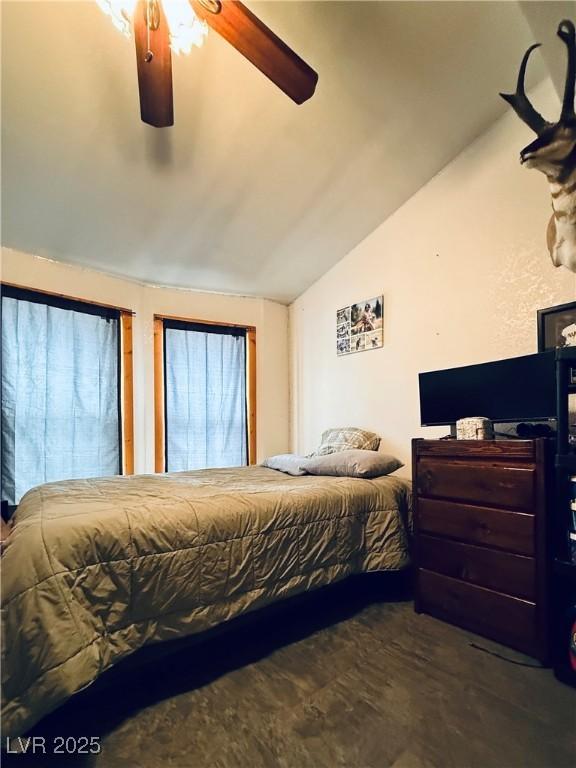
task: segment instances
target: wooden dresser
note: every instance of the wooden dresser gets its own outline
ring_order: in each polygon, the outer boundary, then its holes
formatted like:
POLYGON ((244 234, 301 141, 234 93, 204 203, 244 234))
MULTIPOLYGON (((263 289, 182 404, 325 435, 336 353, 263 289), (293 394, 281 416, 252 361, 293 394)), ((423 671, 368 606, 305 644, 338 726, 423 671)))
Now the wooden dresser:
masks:
POLYGON ((545 439, 487 441, 431 440, 415 439, 413 443, 413 471, 415 514, 416 611, 430 614, 524 652, 546 662, 548 657, 548 622, 547 591, 548 573, 546 500, 547 486, 552 476, 549 444, 545 439))

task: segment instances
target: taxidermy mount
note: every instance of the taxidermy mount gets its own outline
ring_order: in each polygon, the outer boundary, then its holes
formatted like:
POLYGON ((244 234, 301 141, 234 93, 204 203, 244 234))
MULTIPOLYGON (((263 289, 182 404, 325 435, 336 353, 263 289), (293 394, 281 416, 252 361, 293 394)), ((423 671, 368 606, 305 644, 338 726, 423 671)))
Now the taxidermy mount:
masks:
POLYGON ((526 52, 521 63, 515 94, 500 94, 512 107, 520 118, 538 135, 537 139, 523 149, 520 154, 521 163, 526 167, 542 171, 547 177, 551 189, 553 214, 548 224, 547 242, 553 264, 557 267, 561 265, 576 273, 576 116, 574 110, 576 67, 576 38, 574 22, 565 19, 559 25, 557 33, 567 48, 567 69, 562 108, 560 119, 555 123, 547 122, 533 107, 525 93, 524 79, 529 56, 541 44, 534 44, 526 52))

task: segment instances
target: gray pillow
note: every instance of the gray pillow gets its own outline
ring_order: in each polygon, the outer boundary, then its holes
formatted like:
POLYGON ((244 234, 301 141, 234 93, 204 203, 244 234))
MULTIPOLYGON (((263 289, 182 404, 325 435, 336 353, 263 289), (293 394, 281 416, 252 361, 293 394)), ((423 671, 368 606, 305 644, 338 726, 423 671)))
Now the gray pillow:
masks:
POLYGON ((308 474, 305 468, 309 460, 308 458, 294 454, 281 454, 266 458, 262 463, 262 466, 292 475, 297 476, 308 474))
POLYGON ((307 472, 314 475, 356 477, 368 479, 388 475, 404 465, 395 457, 371 450, 346 450, 322 456, 315 456, 307 460, 305 467, 307 472))

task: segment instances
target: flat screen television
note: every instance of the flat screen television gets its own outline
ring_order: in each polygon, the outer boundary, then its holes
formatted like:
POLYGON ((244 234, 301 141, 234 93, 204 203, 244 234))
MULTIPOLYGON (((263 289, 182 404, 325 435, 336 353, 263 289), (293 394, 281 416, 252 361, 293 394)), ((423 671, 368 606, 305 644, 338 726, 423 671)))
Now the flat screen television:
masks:
POLYGON ((495 422, 510 422, 533 421, 556 418, 556 383, 555 350, 480 364, 423 373, 419 374, 421 425, 426 426, 440 426, 451 425, 461 418, 479 416, 488 418, 495 422))

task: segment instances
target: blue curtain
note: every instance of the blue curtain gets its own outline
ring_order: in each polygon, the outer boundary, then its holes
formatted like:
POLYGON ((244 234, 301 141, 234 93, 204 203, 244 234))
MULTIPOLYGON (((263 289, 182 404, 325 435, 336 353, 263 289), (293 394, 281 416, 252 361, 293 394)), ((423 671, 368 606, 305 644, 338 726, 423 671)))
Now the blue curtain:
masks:
POLYGON ((247 465, 246 373, 245 336, 244 332, 233 335, 227 332, 206 332, 165 326, 165 390, 166 412, 166 469, 172 471, 247 465))
POLYGON ((15 505, 27 490, 39 484, 57 480, 117 474, 120 470, 118 367, 118 319, 2 296, 2 450, 1 465, 3 498, 15 505))

